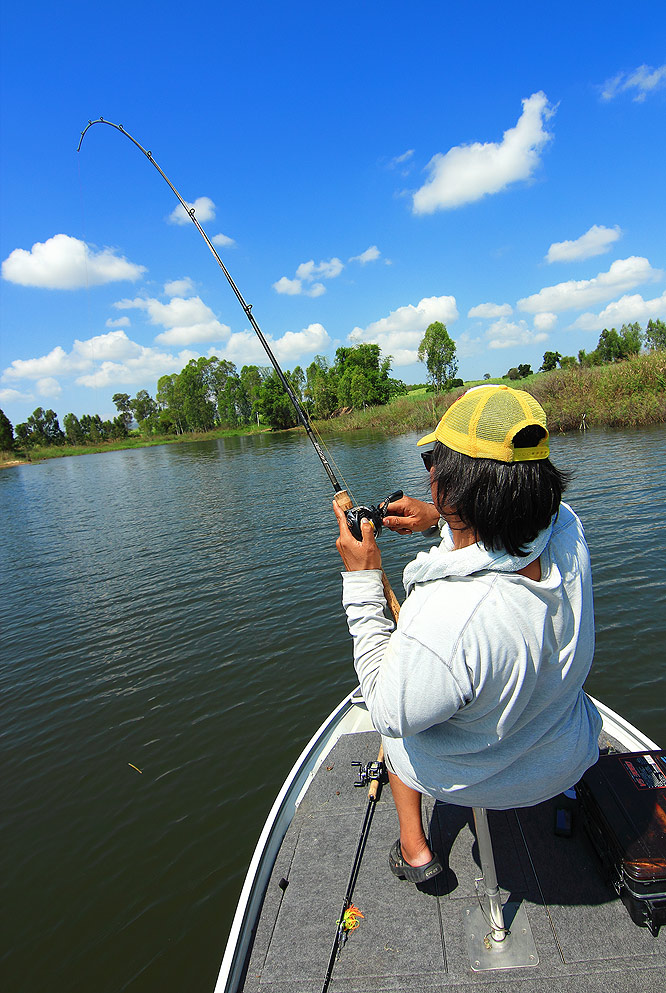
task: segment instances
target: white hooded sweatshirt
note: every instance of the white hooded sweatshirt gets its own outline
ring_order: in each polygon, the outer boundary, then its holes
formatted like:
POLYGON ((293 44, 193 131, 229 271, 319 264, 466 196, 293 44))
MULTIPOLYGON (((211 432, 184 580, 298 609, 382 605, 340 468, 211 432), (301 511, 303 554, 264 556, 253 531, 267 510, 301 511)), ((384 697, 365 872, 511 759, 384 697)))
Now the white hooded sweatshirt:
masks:
POLYGON ((579 519, 565 503, 559 513, 531 545, 527 557, 513 557, 475 544, 455 551, 449 526, 443 525, 441 543, 408 564, 403 577, 407 595, 396 630, 386 616, 380 570, 343 573, 343 602, 354 643, 355 668, 375 727, 382 735, 389 763, 405 785, 453 804, 501 809, 536 804, 572 786, 597 759, 601 718, 582 688, 592 662, 594 647, 593 599, 589 553, 579 519), (542 578, 538 583, 516 573, 539 557, 542 578))

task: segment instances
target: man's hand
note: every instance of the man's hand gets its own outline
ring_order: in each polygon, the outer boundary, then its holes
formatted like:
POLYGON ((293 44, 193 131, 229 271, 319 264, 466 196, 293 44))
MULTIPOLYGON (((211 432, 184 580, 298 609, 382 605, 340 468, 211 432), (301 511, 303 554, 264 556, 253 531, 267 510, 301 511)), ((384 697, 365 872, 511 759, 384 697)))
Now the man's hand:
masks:
POLYGON ((402 498, 391 503, 387 509, 387 514, 383 522, 384 526, 399 534, 404 535, 425 531, 437 524, 440 516, 439 512, 432 503, 426 503, 404 495, 402 498))
POLYGON ((381 554, 375 538, 374 529, 372 525, 366 518, 361 521, 362 542, 356 540, 349 529, 345 515, 334 500, 333 506, 340 530, 340 535, 336 542, 336 546, 340 554, 347 571, 355 571, 381 569, 381 554))

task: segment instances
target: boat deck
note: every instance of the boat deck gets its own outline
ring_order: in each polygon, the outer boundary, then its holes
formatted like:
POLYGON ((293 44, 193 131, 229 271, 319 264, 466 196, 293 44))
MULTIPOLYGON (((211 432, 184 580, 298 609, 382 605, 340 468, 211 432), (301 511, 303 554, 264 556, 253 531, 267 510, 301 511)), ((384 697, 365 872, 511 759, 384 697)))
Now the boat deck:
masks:
MULTIPOLYGON (((332 993, 375 993, 379 991, 450 991, 494 993, 658 993, 666 992, 666 927, 654 938, 648 929, 634 925, 623 905, 601 878, 600 866, 581 825, 575 820, 573 837, 564 838, 554 835, 554 800, 532 808, 488 813, 503 902, 520 903, 527 913, 537 951, 538 965, 494 971, 472 971, 464 918, 478 906, 475 883, 480 874, 471 810, 427 801, 425 815, 434 848, 446 862, 445 872, 420 888, 392 876, 387 865, 388 851, 399 831, 388 786, 378 801, 352 900, 365 916, 342 948, 329 988, 332 993)), ((269 884, 244 985, 244 993, 316 993, 322 987, 367 803, 367 789, 355 789, 351 761, 366 763, 376 758, 380 739, 374 731, 343 736, 316 775, 286 834, 269 884)))

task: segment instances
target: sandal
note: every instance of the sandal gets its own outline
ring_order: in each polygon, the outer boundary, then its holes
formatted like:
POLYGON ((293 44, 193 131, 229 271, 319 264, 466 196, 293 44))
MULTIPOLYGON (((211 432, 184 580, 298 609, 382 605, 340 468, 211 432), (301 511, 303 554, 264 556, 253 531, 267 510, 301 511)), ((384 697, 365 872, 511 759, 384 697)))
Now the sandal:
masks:
POLYGON ((393 874, 400 879, 416 883, 423 883, 437 875, 442 871, 442 866, 436 854, 428 863, 421 866, 413 866, 406 862, 402 854, 399 838, 391 848, 389 854, 389 866, 393 874))

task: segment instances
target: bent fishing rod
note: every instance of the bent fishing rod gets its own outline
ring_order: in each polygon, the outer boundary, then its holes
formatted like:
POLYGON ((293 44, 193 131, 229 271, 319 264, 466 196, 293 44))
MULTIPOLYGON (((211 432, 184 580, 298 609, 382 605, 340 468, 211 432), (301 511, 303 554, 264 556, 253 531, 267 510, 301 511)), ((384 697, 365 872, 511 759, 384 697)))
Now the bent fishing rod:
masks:
MULTIPOLYGON (((364 518, 370 520, 377 535, 381 532, 381 524, 389 503, 402 496, 402 492, 395 492, 378 507, 360 505, 355 508, 347 491, 340 484, 316 437, 307 413, 298 399, 278 363, 252 312, 252 305, 247 303, 215 248, 196 216, 195 208, 187 203, 155 160, 151 151, 145 148, 122 126, 109 121, 101 117, 89 122, 82 132, 77 149, 80 152, 85 135, 92 126, 99 123, 108 125, 128 138, 154 166, 177 198, 187 215, 193 222, 226 278, 267 355, 286 393, 334 488, 335 500, 346 515, 349 528, 358 541, 362 540, 361 523, 364 518)), ((382 575, 385 595, 390 610, 397 621, 399 604, 383 572, 382 575)))

